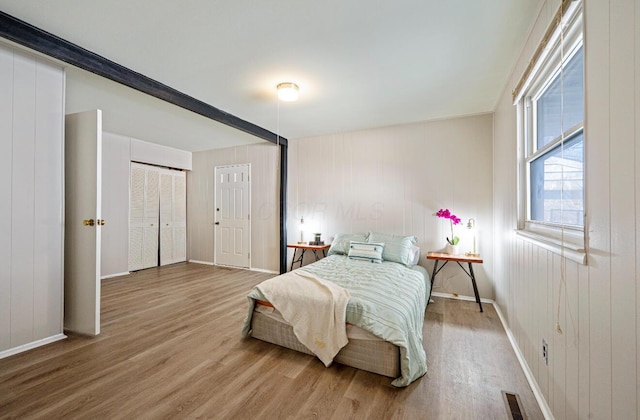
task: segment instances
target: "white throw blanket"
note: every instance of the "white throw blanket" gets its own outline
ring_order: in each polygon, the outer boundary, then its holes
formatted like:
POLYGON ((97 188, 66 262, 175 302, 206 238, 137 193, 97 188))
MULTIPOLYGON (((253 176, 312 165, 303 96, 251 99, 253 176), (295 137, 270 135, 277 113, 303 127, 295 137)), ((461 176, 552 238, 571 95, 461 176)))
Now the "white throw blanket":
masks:
POLYGON ((313 352, 326 366, 330 365, 336 355, 348 342, 346 331, 346 308, 350 296, 347 290, 329 281, 325 281, 310 273, 296 270, 263 282, 256 286, 270 303, 278 310, 286 321, 291 325, 298 340, 313 352))

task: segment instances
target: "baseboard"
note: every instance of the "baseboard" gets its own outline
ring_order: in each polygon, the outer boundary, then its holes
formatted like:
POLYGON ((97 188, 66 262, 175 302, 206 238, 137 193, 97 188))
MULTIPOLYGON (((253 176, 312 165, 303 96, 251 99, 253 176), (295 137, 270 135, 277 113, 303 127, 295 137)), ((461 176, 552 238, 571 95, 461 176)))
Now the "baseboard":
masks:
POLYGON ((277 271, 265 269, 253 268, 248 269, 251 271, 272 274, 280 274, 279 271, 277 271))
POLYGON ((128 275, 131 273, 127 271, 127 272, 120 273, 107 275, 101 277, 101 280, 117 277, 121 276, 128 275))
POLYGON ((508 326, 498 304, 493 301, 493 305, 496 311, 518 360, 525 374, 525 375, 545 419, 554 419, 552 412, 542 392, 519 347, 512 332, 508 326))
MULTIPOLYGON (((432 296, 451 299, 462 300, 467 301, 471 301, 476 302, 475 297, 468 296, 455 294, 446 293, 438 292, 432 292, 432 296)), ((480 299, 482 303, 494 304, 494 301, 492 299, 482 298, 480 299)))
POLYGON ((67 338, 67 336, 63 334, 58 334, 56 335, 25 344, 6 350, 0 352, 0 359, 12 356, 16 354, 24 352, 29 350, 67 338))
POLYGON ((202 261, 197 260, 193 260, 192 259, 188 260, 189 263, 193 263, 206 265, 213 266, 214 264, 215 263, 202 261))
MULTIPOLYGON (((277 271, 265 269, 255 268, 254 267, 246 268, 237 267, 220 265, 220 267, 225 267, 252 271, 265 273, 272 274, 279 274, 279 272, 277 271)), ((207 265, 212 266, 216 266, 216 264, 211 262, 200 261, 196 260, 189 260, 189 263, 194 263, 207 265)))

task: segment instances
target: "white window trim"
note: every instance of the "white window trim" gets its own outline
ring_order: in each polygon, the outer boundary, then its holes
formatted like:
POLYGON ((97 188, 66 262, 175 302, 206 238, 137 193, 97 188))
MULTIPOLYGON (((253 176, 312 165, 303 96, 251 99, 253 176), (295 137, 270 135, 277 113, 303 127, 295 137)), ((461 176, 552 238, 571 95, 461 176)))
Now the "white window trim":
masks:
MULTIPOLYGON (((538 98, 544 90, 557 74, 561 65, 565 65, 573 56, 583 42, 582 1, 575 1, 562 17, 563 24, 559 25, 548 42, 548 46, 535 64, 532 70, 515 100, 517 108, 518 154, 518 207, 518 227, 515 232, 518 238, 529 242, 581 264, 586 264, 586 236, 584 227, 552 224, 529 220, 529 162, 541 152, 557 145, 557 141, 551 142, 538 151, 534 150, 533 138, 535 128, 529 123, 533 118, 533 109, 531 98, 538 98), (560 57, 560 43, 563 42, 566 56, 560 57), (559 31, 563 28, 569 28, 561 38, 559 31)), ((584 133, 584 120, 581 128, 584 133)))

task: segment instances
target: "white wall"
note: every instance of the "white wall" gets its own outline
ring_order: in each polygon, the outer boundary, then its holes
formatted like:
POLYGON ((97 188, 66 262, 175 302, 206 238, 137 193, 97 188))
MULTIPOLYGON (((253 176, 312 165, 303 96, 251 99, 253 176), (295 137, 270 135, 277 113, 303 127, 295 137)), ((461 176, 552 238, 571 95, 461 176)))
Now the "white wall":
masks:
MULTIPOLYGON (((397 234, 417 235, 422 252, 420 263, 431 271, 433 264, 425 259, 426 251, 442 250, 450 233, 449 224, 433 215, 441 208, 449 208, 466 223, 469 218, 476 219, 478 230, 478 249, 486 263, 475 268, 481 297, 494 298, 491 280, 492 264, 492 130, 493 119, 491 114, 481 115, 387 127, 290 141, 289 153, 288 216, 288 241, 293 244, 299 240, 299 219, 304 216, 306 232, 320 231, 325 242, 330 242, 336 233, 374 231, 397 234)), ((450 264, 438 276, 433 291, 473 296, 473 290, 469 279, 456 265, 450 264)), ((463 236, 467 231, 466 226, 455 226, 455 234, 462 238, 461 251, 471 250, 471 241, 463 236)))
POLYGON ((0 358, 39 344, 62 338, 63 296, 63 132, 64 104, 64 69, 0 44, 0 194, 2 198, 0 202, 0 358))
POLYGON ((128 274, 129 226, 129 193, 131 150, 131 138, 104 132, 102 143, 102 216, 106 223, 101 229, 101 277, 128 274))
POLYGON ((512 230, 516 228, 516 117, 510 94, 561 1, 543 2, 541 12, 495 111, 494 166, 495 285, 497 301, 555 418, 633 419, 640 414, 640 304, 640 283, 638 274, 640 257, 640 213, 637 208, 640 197, 640 146, 638 138, 640 121, 640 0, 585 0, 585 74, 586 108, 585 133, 587 231, 589 243, 587 266, 566 260, 566 285, 561 278, 561 260, 559 256, 515 237, 512 230), (541 341, 544 337, 549 344, 549 366, 541 358, 541 341), (560 318, 555 320, 558 301, 560 305, 560 318), (555 332, 556 320, 564 333, 555 332))
POLYGON ((102 216, 105 221, 105 225, 102 229, 101 252, 101 277, 105 278, 128 273, 129 231, 129 205, 130 165, 132 161, 183 169, 190 169, 192 164, 191 152, 176 149, 158 145, 126 136, 104 132, 103 136, 102 195, 102 216))
POLYGON ((193 153, 193 169, 187 176, 187 228, 188 260, 214 264, 214 167, 219 166, 250 163, 251 167, 251 268, 255 269, 279 272, 279 245, 280 241, 279 228, 279 148, 269 142, 252 145, 218 149, 193 153))

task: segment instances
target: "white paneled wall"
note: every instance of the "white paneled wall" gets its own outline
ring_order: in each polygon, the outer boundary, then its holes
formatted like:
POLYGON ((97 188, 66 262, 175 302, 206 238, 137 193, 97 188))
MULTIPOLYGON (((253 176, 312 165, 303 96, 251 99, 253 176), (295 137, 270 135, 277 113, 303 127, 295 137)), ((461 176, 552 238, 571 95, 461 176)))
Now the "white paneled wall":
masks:
MULTIPOLYGON (((288 240, 295 243, 300 237, 299 219, 304 217, 305 240, 309 240, 311 232, 321 232, 324 242, 330 242, 336 233, 374 231, 397 234, 417 235, 422 252, 420 264, 432 270, 432 263, 425 260, 426 252, 444 249, 445 237, 451 236, 449 223, 433 215, 441 208, 449 208, 465 222, 471 217, 477 221, 479 250, 486 263, 476 268, 480 296, 493 299, 493 290, 491 282, 492 254, 492 115, 481 115, 418 123, 323 136, 290 141, 289 154, 289 177, 288 240)), ((473 289, 467 276, 455 265, 445 267, 438 277, 433 291, 473 296, 473 289)), ((462 238, 461 251, 469 251, 472 245, 466 226, 455 226, 455 234, 462 238)))
POLYGON ((63 294, 63 131, 64 105, 64 71, 60 67, 0 45, 0 194, 4 197, 0 201, 0 357, 35 345, 62 338, 63 294))
POLYGON ((129 246, 128 242, 129 226, 129 190, 131 151, 130 138, 122 136, 104 132, 102 142, 102 155, 103 159, 102 172, 102 216, 106 223, 101 229, 101 277, 128 274, 129 246))
POLYGON ((585 135, 587 228, 589 245, 587 266, 567 261, 564 282, 561 273, 562 262, 559 256, 515 237, 512 230, 516 227, 516 117, 510 93, 561 2, 548 0, 542 4, 540 13, 495 113, 494 166, 495 272, 496 300, 507 318, 509 326, 555 418, 634 419, 640 415, 640 283, 638 274, 640 257, 640 215, 638 208, 640 194, 640 0, 585 0, 585 75, 586 103, 585 135), (549 343, 549 365, 545 365, 541 355, 542 338, 549 343), (561 325, 562 335, 556 331, 556 321, 561 325))
POLYGON ((279 245, 280 241, 279 230, 279 148, 272 144, 263 143, 251 145, 197 152, 193 152, 193 169, 187 177, 187 226, 188 260, 209 263, 214 263, 214 167, 219 166, 249 163, 251 167, 251 268, 255 269, 279 272, 279 245))

